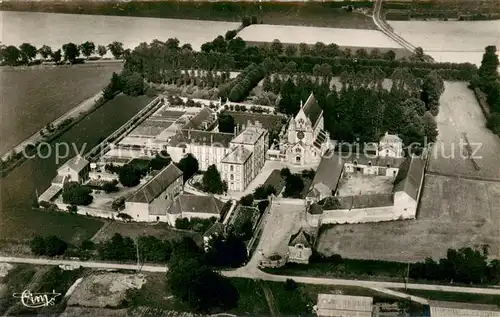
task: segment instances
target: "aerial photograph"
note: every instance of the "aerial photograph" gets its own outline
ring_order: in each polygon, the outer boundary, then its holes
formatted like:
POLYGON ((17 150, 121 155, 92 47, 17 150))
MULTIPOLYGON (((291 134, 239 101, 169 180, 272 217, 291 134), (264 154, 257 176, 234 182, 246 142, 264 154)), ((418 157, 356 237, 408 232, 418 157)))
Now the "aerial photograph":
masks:
POLYGON ((500 0, 0 0, 0 316, 72 317, 500 317, 500 0))

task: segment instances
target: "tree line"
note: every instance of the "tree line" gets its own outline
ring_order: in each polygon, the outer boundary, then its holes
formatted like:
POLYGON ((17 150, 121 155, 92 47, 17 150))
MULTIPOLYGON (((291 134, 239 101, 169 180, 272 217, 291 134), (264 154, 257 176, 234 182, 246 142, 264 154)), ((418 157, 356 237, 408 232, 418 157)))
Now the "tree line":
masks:
POLYGON ((474 89, 480 89, 482 93, 479 94, 479 102, 488 108, 490 112, 487 116, 487 127, 500 136, 500 76, 498 72, 499 64, 499 60, 495 46, 487 46, 483 55, 482 61, 477 75, 471 81, 470 86, 474 89), (486 96, 485 101, 482 95, 483 92, 486 96))
POLYGON ((416 142, 424 145, 424 136, 432 143, 437 137, 437 126, 434 117, 439 111, 439 97, 444 90, 444 81, 436 72, 432 72, 422 80, 414 77, 408 69, 396 69, 390 77, 392 83, 390 89, 384 88, 384 74, 377 67, 365 72, 358 72, 350 71, 342 73, 340 77, 340 89, 330 84, 331 77, 315 78, 302 74, 291 77, 276 75, 266 78, 263 83, 263 90, 269 90, 280 95, 278 110, 284 114, 294 115, 299 111, 300 101, 306 101, 312 91, 323 112, 325 130, 329 132, 332 139, 351 143, 356 142, 372 142, 379 139, 384 132, 399 134, 406 145, 416 142))
POLYGON ((72 42, 62 45, 61 49, 53 50, 49 45, 44 45, 38 48, 30 43, 23 43, 17 47, 13 45, 0 45, 0 64, 10 66, 29 65, 33 63, 38 55, 42 57, 45 60, 49 59, 58 64, 62 62, 68 62, 72 64, 84 61, 78 58, 82 55, 87 59, 96 54, 102 58, 108 51, 117 59, 122 58, 128 51, 123 48, 123 43, 115 41, 107 45, 95 45, 92 41, 87 41, 78 45, 72 42))

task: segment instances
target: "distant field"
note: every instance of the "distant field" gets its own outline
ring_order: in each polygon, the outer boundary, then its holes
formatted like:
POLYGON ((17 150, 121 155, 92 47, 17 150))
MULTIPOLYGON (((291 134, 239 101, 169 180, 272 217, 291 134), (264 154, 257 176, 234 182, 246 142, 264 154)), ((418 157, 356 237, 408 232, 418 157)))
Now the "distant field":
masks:
POLYGON ((420 297, 425 298, 429 300, 444 301, 463 302, 476 304, 480 304, 495 305, 500 306, 500 296, 496 295, 477 294, 463 293, 457 293, 436 291, 418 290, 409 290, 400 289, 396 291, 398 291, 406 293, 411 295, 420 297))
POLYGON ((119 72, 122 67, 122 63, 96 63, 90 64, 67 66, 40 66, 7 68, 9 67, 0 67, 0 94, 1 98, 0 109, 1 117, 0 134, 1 138, 0 147, 0 156, 36 132, 50 122, 56 119, 81 102, 91 97, 100 91, 109 81, 113 72, 119 72))
POLYGON ((500 222, 500 215, 497 210, 500 205, 500 183, 494 182, 485 182, 432 175, 426 175, 419 211, 418 220, 413 220, 366 224, 346 225, 340 225, 324 230, 320 236, 318 244, 318 250, 326 255, 337 254, 347 258, 391 260, 396 261, 419 261, 429 257, 437 259, 445 257, 448 248, 477 247, 487 243, 490 247, 490 255, 495 258, 500 258, 500 233, 498 229, 500 222))
POLYGON ((242 16, 257 16, 259 21, 268 24, 304 25, 330 27, 377 29, 370 16, 355 12, 345 12, 340 7, 351 4, 356 7, 369 9, 374 5, 371 1, 339 2, 325 2, 315 1, 307 2, 265 1, 257 3, 253 1, 227 1, 134 1, 117 3, 109 1, 33 1, 5 2, 0 5, 0 10, 66 13, 100 15, 107 15, 183 19, 241 22, 242 16))

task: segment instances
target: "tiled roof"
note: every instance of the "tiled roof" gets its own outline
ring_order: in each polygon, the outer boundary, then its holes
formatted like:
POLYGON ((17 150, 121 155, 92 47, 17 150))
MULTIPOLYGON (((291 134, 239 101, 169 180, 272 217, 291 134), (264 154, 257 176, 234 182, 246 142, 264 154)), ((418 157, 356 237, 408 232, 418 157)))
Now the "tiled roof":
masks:
POLYGON ((90 162, 83 157, 79 155, 78 155, 74 157, 65 162, 58 170, 66 169, 69 168, 74 170, 78 172, 85 168, 89 163, 90 162))
POLYGON ((212 214, 215 216, 219 216, 224 204, 223 202, 213 196, 207 196, 186 194, 182 194, 177 196, 174 200, 174 202, 168 210, 167 213, 172 214, 180 214, 184 212, 199 213, 207 213, 212 214))
POLYGON ((250 144, 252 145, 256 143, 267 131, 266 129, 252 126, 253 127, 247 127, 232 140, 233 143, 244 144, 250 144))
POLYGON ((304 247, 311 248, 314 242, 313 240, 314 240, 312 236, 308 234, 302 229, 300 229, 299 232, 294 235, 291 236, 288 246, 294 246, 298 244, 302 244, 304 247))
POLYGON ((232 133, 227 133, 207 131, 197 130, 186 130, 182 130, 172 137, 169 143, 169 145, 174 147, 179 145, 186 144, 199 144, 216 145, 224 147, 229 147, 229 145, 234 136, 232 133))
POLYGON ((363 153, 352 153, 347 156, 343 156, 344 163, 352 163, 356 162, 360 165, 367 165, 371 162, 372 166, 379 166, 384 167, 388 165, 396 168, 400 166, 405 160, 404 158, 383 157, 372 155, 366 155, 363 153))
POLYGON ((368 208, 372 208, 389 206, 393 205, 393 193, 383 193, 381 194, 372 194, 352 196, 335 196, 326 198, 323 202, 323 210, 355 209, 368 208))
POLYGON ((203 124, 207 122, 207 123, 212 121, 214 117, 213 115, 213 111, 211 110, 207 107, 205 107, 194 116, 184 127, 184 129, 197 129, 201 128, 203 124))
POLYGON ((167 189, 172 183, 180 177, 182 177, 182 172, 175 164, 171 163, 162 170, 150 180, 140 188, 132 195, 126 199, 126 202, 149 203, 151 202, 167 189))
POLYGON ((342 171, 343 167, 343 163, 341 158, 337 155, 329 152, 322 158, 310 187, 312 189, 317 184, 323 184, 332 190, 336 190, 342 171))
POLYGON ((242 126, 243 125, 248 126, 249 124, 256 125, 258 121, 261 125, 263 129, 269 130, 273 130, 281 128, 282 116, 277 115, 263 114, 247 112, 239 111, 226 111, 226 113, 232 116, 236 125, 242 126))
POLYGON ((424 172, 425 168, 425 162, 422 158, 416 157, 408 157, 400 167, 395 181, 394 192, 403 191, 407 193, 411 197, 416 200, 417 200, 423 179, 424 172))
POLYGON ((222 163, 237 164, 242 164, 246 162, 252 154, 252 152, 251 152, 242 146, 239 146, 235 148, 229 153, 221 160, 222 163))
POLYGON ((312 126, 314 127, 316 123, 321 116, 323 111, 318 104, 313 94, 311 93, 303 107, 304 112, 311 122, 312 126))

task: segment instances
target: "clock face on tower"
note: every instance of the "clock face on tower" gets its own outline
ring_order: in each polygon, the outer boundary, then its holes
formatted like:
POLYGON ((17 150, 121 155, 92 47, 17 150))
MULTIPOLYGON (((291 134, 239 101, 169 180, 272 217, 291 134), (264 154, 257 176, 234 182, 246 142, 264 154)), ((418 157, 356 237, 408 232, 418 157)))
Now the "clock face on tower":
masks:
POLYGON ((298 131, 300 132, 297 132, 297 137, 300 141, 301 140, 304 138, 304 133, 302 131, 298 131))

